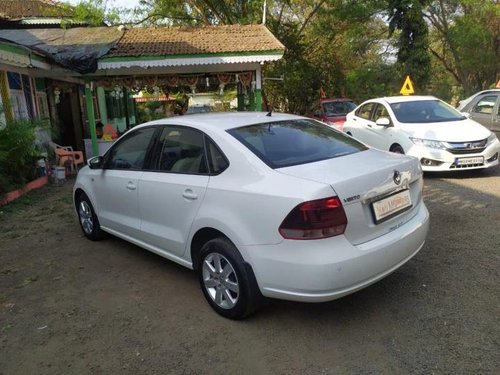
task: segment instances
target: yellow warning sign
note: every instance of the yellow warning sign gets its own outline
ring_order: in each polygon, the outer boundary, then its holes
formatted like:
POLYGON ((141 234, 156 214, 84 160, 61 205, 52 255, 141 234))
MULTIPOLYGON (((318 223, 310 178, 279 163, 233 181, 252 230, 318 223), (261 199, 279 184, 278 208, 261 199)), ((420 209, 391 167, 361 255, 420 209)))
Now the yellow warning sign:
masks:
POLYGON ((415 90, 414 92, 413 84, 411 80, 409 75, 407 75, 404 83, 400 91, 400 94, 405 95, 407 95, 414 94, 415 90))

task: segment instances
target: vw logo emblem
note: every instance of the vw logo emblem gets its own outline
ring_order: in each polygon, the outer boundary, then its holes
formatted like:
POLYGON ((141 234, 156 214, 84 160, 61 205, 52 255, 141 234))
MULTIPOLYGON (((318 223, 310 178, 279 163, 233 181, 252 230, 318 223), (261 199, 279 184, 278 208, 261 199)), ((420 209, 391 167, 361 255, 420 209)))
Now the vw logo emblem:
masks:
POLYGON ((401 183, 401 173, 397 170, 395 170, 393 175, 393 179, 395 184, 398 185, 401 183))

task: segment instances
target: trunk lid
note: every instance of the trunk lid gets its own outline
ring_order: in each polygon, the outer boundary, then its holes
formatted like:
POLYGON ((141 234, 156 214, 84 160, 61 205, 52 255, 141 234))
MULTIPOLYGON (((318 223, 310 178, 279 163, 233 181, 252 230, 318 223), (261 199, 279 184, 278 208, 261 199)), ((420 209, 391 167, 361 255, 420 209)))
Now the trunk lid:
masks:
POLYGON ((416 214, 418 207, 422 202, 422 191, 423 183, 420 165, 417 158, 370 149, 365 151, 332 159, 306 164, 276 169, 277 172, 313 181, 329 184, 340 199, 344 208, 348 222, 344 236, 355 245, 371 240, 392 231, 411 219, 416 214), (376 221, 372 202, 382 201, 376 205, 380 205, 389 199, 386 198, 404 190, 408 190, 411 201, 411 206, 391 217, 376 221), (399 183, 394 182, 399 179, 399 183))

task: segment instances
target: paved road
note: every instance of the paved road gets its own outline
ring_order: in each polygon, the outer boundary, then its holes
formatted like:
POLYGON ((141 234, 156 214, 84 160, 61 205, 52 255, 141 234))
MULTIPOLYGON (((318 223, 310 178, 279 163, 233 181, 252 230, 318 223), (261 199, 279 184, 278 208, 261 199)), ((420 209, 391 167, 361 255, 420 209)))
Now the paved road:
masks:
POLYGON ((377 374, 382 373, 413 374, 498 374, 500 367, 500 291, 499 282, 500 256, 500 166, 491 172, 426 176, 425 195, 432 222, 428 242, 422 251, 405 266, 384 280, 358 293, 333 302, 315 305, 273 301, 252 318, 239 322, 226 320, 213 313, 203 298, 194 273, 116 238, 94 243, 83 238, 72 214, 68 186, 47 188, 32 195, 30 200, 0 210, 0 374, 128 373, 133 374, 377 374))

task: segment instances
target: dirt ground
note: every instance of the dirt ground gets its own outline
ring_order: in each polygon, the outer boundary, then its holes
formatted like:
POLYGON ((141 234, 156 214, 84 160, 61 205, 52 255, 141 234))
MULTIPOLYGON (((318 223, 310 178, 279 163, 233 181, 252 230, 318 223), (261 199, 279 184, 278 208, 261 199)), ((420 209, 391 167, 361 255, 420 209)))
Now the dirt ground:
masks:
POLYGON ((320 304, 303 304, 274 300, 246 321, 230 321, 216 315, 205 301, 193 272, 128 243, 112 237, 100 242, 90 242, 83 237, 71 207, 71 183, 61 186, 48 186, 0 210, 0 374, 290 374, 498 374, 500 370, 500 166, 492 171, 425 177, 425 196, 432 222, 427 244, 417 256, 389 277, 364 290, 336 301, 320 304))

